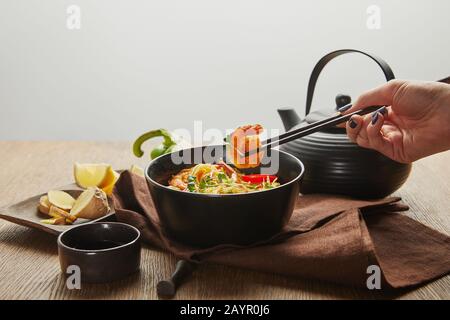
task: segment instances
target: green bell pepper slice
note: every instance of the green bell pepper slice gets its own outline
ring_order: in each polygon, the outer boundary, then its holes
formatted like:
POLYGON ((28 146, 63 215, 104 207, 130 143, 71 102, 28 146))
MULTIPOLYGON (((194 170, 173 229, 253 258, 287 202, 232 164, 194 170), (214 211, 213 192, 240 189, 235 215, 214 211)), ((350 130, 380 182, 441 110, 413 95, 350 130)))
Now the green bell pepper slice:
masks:
POLYGON ((138 157, 142 157, 144 153, 142 149, 142 144, 148 140, 157 137, 163 137, 163 142, 152 150, 150 154, 151 159, 154 159, 159 156, 168 153, 170 153, 176 144, 171 135, 167 130, 163 129, 156 129, 158 130, 153 130, 145 133, 138 137, 135 141, 133 145, 133 151, 134 155, 138 157))

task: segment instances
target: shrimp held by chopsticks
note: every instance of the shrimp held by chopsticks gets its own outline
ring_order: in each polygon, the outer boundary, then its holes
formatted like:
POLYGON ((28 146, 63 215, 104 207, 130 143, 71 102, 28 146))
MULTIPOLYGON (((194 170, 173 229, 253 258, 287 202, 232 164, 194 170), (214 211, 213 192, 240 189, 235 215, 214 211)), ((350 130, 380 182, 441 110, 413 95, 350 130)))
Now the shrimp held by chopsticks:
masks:
POLYGON ((230 149, 229 156, 233 163, 237 168, 242 169, 254 168, 259 166, 262 158, 263 154, 262 152, 255 153, 246 157, 243 155, 246 153, 253 150, 258 149, 261 145, 259 134, 264 130, 262 126, 258 124, 253 125, 247 125, 239 127, 230 135, 231 151, 230 149))

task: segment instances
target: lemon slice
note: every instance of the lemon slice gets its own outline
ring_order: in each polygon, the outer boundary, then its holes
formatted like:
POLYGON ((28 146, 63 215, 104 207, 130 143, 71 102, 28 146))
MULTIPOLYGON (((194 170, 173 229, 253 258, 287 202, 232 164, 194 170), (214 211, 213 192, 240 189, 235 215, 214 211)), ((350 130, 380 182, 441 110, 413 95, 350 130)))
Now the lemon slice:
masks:
POLYGON ((108 167, 105 178, 98 186, 100 188, 104 188, 108 186, 114 185, 117 180, 118 180, 119 175, 120 174, 113 170, 111 166, 108 167))
POLYGON ((130 173, 131 172, 137 175, 144 177, 144 170, 140 167, 136 165, 132 165, 130 169, 130 173))
POLYGON ((78 185, 83 188, 103 186, 109 185, 114 179, 114 174, 112 169, 110 165, 102 163, 100 164, 86 164, 74 163, 74 174, 75 180, 78 185))
POLYGON ((104 184, 106 185, 100 188, 109 196, 112 194, 112 189, 113 191, 114 186, 118 179, 119 179, 120 175, 119 173, 111 169, 112 179, 108 179, 108 184, 104 184))

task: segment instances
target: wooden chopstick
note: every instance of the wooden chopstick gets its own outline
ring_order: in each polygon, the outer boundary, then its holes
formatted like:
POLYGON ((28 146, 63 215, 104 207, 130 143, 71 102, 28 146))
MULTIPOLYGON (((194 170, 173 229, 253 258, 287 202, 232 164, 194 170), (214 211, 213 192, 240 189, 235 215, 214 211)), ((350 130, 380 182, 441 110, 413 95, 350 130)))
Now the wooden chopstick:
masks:
POLYGON ((363 109, 358 110, 346 115, 338 114, 320 121, 315 122, 306 126, 302 127, 292 131, 289 131, 277 137, 271 138, 263 142, 260 148, 248 151, 244 154, 245 158, 251 155, 294 140, 305 136, 324 129, 332 127, 338 124, 343 123, 347 121, 354 115, 364 115, 376 111, 383 106, 370 106, 363 109))

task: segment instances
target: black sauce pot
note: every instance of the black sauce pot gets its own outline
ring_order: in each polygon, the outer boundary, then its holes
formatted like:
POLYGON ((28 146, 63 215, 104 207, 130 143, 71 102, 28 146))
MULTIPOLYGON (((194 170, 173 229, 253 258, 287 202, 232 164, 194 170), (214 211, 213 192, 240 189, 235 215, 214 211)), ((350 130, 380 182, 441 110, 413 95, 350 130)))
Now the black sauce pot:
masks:
POLYGON ((167 187, 168 180, 182 169, 190 167, 198 163, 210 163, 217 162, 222 158, 226 161, 225 146, 213 146, 211 147, 201 147, 188 149, 161 156, 152 161, 146 169, 145 174, 152 197, 162 225, 169 236, 183 243, 199 247, 207 247, 222 244, 238 244, 243 245, 253 243, 270 237, 279 231, 289 220, 293 211, 299 192, 299 185, 304 172, 304 166, 298 159, 291 155, 281 151, 272 150, 270 157, 266 155, 262 162, 272 159, 279 160, 274 172, 267 163, 256 170, 241 170, 245 173, 269 173, 277 175, 282 185, 276 188, 253 193, 217 195, 185 192, 171 189, 167 187), (179 158, 185 159, 181 164, 179 158))
POLYGON ((86 223, 67 230, 58 236, 58 251, 61 269, 65 275, 71 266, 77 266, 80 270, 80 278, 81 282, 92 283, 101 283, 114 281, 125 277, 139 270, 140 264, 140 253, 141 247, 139 230, 132 226, 123 223, 113 222, 99 222, 95 223, 86 223))
MULTIPOLYGON (((301 193, 322 193, 341 194, 361 198, 381 198, 387 196, 402 186, 411 171, 411 164, 403 164, 396 162, 373 150, 362 148, 349 140, 344 129, 338 127, 318 132, 283 145, 281 149, 299 158, 305 165, 307 169, 300 189, 301 193)), ((345 53, 360 53, 374 60, 381 68, 387 81, 394 79, 394 74, 386 62, 379 58, 357 50, 348 49, 335 51, 324 56, 316 65, 310 77, 307 93, 306 110, 306 118, 302 121, 293 109, 279 109, 278 111, 286 130, 292 130, 323 119, 335 113, 338 108, 351 102, 351 97, 344 95, 336 95, 336 109, 324 109, 310 113, 311 106, 316 82, 321 71, 330 60, 345 53)))

